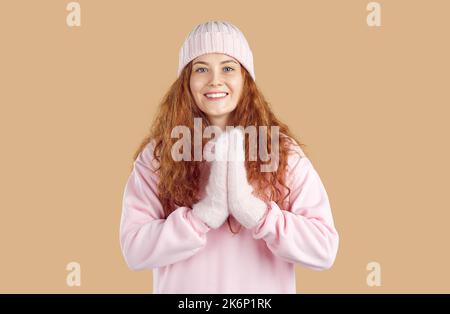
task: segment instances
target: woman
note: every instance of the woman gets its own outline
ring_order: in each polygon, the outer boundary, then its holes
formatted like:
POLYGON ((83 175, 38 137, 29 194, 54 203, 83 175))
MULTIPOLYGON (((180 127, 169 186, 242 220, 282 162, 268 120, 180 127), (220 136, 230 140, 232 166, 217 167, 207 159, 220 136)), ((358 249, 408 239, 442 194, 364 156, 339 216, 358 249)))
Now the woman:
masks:
POLYGON ((252 52, 243 34, 236 26, 224 21, 210 21, 196 26, 187 37, 180 51, 178 77, 163 99, 150 133, 136 152, 133 167, 124 191, 120 231, 121 249, 128 265, 132 270, 153 269, 153 293, 296 293, 295 264, 318 270, 331 268, 337 254, 339 238, 335 228, 328 197, 320 178, 301 146, 305 146, 274 115, 255 83, 252 52), (271 132, 256 134, 260 151, 277 151, 275 171, 261 171, 265 160, 259 155, 251 161, 249 153, 255 144, 246 139, 242 129, 228 130, 235 125, 244 128, 275 127, 280 136, 271 132), (191 138, 198 120, 204 133, 208 127, 214 127, 216 136, 210 140, 205 134, 199 141, 191 138), (215 154, 213 159, 193 158, 191 152, 200 148, 203 153, 215 154), (181 126, 190 131, 181 140, 174 131, 181 126), (178 159, 173 155, 179 152, 181 142, 185 159, 178 159), (228 158, 217 158, 219 153, 228 158))

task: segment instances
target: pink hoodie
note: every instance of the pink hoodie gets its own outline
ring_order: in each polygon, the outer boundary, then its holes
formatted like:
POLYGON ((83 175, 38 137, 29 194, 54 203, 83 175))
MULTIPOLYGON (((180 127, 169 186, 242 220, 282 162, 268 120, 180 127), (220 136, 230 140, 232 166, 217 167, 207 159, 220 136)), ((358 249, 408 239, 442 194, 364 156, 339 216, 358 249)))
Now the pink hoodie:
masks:
MULTIPOLYGON (((329 269, 334 263, 338 249, 339 237, 334 224, 328 196, 319 176, 309 159, 305 156, 299 146, 293 147, 296 152, 289 155, 286 173, 286 184, 291 188, 291 193, 281 208, 274 202, 256 227, 250 230, 243 227, 237 235, 232 234, 226 222, 217 229, 212 229, 191 213, 193 209, 186 207, 179 207, 165 219, 162 206, 158 198, 158 187, 159 173, 152 171, 158 168, 158 162, 153 159, 153 146, 150 142, 137 158, 124 190, 120 232, 120 245, 127 264, 133 270, 153 269, 153 293, 241 293, 296 293, 295 264, 300 264, 311 269, 322 270, 329 269)), ((205 168, 200 179, 203 188, 207 183, 209 163, 205 163, 205 168)), ((238 230, 239 223, 231 218, 233 230, 238 230)))

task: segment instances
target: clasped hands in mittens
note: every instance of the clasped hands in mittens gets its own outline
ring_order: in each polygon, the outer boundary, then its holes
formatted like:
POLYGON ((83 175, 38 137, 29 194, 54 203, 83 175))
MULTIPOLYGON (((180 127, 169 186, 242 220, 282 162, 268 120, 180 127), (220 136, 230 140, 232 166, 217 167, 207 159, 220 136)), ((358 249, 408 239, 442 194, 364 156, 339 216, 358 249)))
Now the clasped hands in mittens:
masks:
POLYGON ((235 129, 222 133, 218 138, 215 144, 215 157, 211 164, 211 169, 210 176, 205 191, 205 197, 193 206, 193 211, 195 215, 201 219, 210 227, 215 229, 221 226, 225 221, 230 213, 246 228, 252 228, 257 225, 266 212, 267 208, 266 204, 260 199, 253 195, 253 189, 247 179, 247 175, 245 167, 245 158, 244 135, 240 129, 235 129))

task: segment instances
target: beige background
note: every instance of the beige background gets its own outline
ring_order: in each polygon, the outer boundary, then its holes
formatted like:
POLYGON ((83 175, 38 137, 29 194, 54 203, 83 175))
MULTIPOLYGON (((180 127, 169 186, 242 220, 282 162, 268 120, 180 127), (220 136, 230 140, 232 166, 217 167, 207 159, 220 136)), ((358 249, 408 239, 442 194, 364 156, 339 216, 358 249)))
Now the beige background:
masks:
POLYGON ((382 27, 370 29, 366 22, 368 1, 105 1, 81 1, 81 28, 66 26, 66 1, 32 1, 2 0, 0 6, 0 129, 1 143, 0 182, 1 200, 0 235, 1 243, 0 292, 118 293, 147 293, 152 291, 152 271, 134 272, 128 269, 121 254, 118 235, 123 189, 130 170, 133 153, 146 133, 158 102, 176 77, 179 47, 194 25, 212 19, 224 19, 236 24, 245 34, 254 52, 256 80, 276 112, 309 147, 311 158, 327 189, 341 240, 337 261, 331 270, 319 272, 297 267, 298 292, 349 293, 450 292, 449 215, 449 125, 449 8, 449 1, 379 1, 382 7, 382 27), (66 282, 66 265, 73 260, 81 264, 81 287, 67 287, 66 282), (373 260, 381 265, 382 287, 368 287, 366 265, 373 260))

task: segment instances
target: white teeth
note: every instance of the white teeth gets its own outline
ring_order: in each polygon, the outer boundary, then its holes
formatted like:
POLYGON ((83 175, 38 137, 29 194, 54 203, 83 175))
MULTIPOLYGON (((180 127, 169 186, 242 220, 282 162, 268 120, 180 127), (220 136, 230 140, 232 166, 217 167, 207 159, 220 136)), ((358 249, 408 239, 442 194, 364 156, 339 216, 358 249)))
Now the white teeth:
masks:
POLYGON ((206 97, 211 98, 218 98, 223 97, 227 95, 227 93, 213 93, 209 94, 205 94, 206 97))

